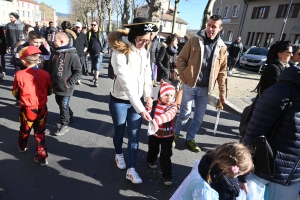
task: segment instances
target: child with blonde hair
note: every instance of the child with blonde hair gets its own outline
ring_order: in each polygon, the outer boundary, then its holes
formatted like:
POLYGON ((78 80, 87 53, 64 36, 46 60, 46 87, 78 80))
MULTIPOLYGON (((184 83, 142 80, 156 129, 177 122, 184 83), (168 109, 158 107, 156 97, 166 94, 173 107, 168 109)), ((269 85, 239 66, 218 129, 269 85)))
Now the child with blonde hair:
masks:
POLYGON ((178 199, 182 199, 186 200, 193 199, 203 199, 235 200, 239 195, 240 188, 247 191, 245 176, 250 173, 253 169, 253 164, 250 152, 244 145, 240 143, 231 142, 229 143, 225 143, 219 146, 212 150, 207 151, 205 155, 202 158, 198 166, 198 173, 194 173, 191 180, 187 183, 185 183, 183 191, 183 195, 176 193, 172 196, 177 195, 181 196, 181 198, 175 197, 178 199))

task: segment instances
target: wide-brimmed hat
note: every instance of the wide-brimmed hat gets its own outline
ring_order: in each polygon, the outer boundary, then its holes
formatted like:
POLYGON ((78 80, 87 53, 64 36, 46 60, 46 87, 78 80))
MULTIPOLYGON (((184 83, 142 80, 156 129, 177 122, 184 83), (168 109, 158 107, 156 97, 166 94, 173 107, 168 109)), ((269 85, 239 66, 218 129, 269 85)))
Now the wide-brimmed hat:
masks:
POLYGON ((157 32, 158 30, 158 28, 156 24, 152 22, 148 19, 147 18, 143 18, 139 17, 140 18, 135 18, 133 19, 133 23, 131 24, 125 24, 124 27, 133 29, 140 30, 147 32, 157 32))

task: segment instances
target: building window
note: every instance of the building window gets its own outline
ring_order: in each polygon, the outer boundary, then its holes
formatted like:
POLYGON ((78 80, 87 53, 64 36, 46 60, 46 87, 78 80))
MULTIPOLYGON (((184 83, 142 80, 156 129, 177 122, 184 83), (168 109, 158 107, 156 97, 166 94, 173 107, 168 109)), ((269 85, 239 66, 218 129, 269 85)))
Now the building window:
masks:
POLYGON ((36 10, 36 5, 34 5, 34 9, 36 10))
POLYGON ((163 27, 166 27, 166 21, 163 21, 163 27))
POLYGON ((252 32, 251 36, 251 40, 250 41, 249 46, 253 45, 254 38, 255 34, 255 32, 252 32))
POLYGON ((286 37, 286 33, 283 33, 281 39, 281 41, 284 41, 286 37))
POLYGON ((252 14, 251 19, 266 19, 268 17, 269 9, 270 11, 270 6, 266 6, 262 7, 254 7, 253 10, 252 14))
MULTIPOLYGON (((281 4, 278 6, 277 15, 276 13, 276 18, 285 18, 288 8, 289 4, 281 4)), ((289 16, 287 17, 293 18, 297 18, 298 16, 299 11, 300 7, 300 3, 294 3, 296 4, 292 4, 290 9, 289 16)))
POLYGON ((298 33, 297 35, 296 33, 295 38, 294 44, 300 44, 300 35, 298 33))
POLYGON ((28 2, 28 8, 30 8, 30 4, 28 2))
POLYGON ((181 24, 178 24, 178 28, 180 31, 181 27, 181 24))
POLYGON ((24 2, 22 2, 22 7, 24 7, 24 2))
POLYGON ((216 10, 216 15, 221 15, 221 7, 218 7, 216 10))
POLYGON ((229 8, 229 6, 226 6, 224 10, 224 18, 228 18, 229 8))
POLYGON ((239 5, 235 5, 234 7, 233 5, 232 13, 232 17, 238 17, 239 8, 240 6, 239 5))
POLYGON ((24 14, 21 16, 25 17, 25 11, 21 12, 24 14))
POLYGON ((248 45, 250 40, 251 32, 248 32, 246 41, 246 45, 248 45))
POLYGON ((271 43, 272 45, 274 38, 274 36, 276 34, 272 33, 268 33, 266 34, 266 38, 265 42, 264 47, 269 47, 271 43))
POLYGON ((232 41, 233 35, 233 30, 229 30, 227 33, 226 40, 228 41, 232 41))
POLYGON ((28 17, 30 17, 30 12, 28 12, 28 17))
POLYGON ((261 45, 261 41, 263 34, 264 33, 257 33, 255 44, 255 46, 260 47, 261 45))
POLYGON ((170 22, 170 28, 172 28, 173 24, 174 23, 170 22))
POLYGON ((20 15, 20 11, 18 9, 17 11, 18 15, 20 15))

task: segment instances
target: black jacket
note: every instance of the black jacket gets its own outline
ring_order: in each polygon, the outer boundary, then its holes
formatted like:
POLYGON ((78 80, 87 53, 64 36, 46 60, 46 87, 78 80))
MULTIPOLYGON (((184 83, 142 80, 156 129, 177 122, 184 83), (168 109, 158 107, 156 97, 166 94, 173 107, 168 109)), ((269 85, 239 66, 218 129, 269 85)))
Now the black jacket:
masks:
POLYGON ((150 62, 152 63, 156 61, 156 58, 158 54, 160 47, 158 40, 155 38, 153 39, 149 52, 150 50, 150 62))
POLYGON ((280 61, 279 60, 275 60, 273 64, 270 64, 266 65, 261 76, 259 84, 258 89, 259 94, 261 94, 268 88, 278 82, 278 80, 279 76, 284 69, 284 67, 280 61))
POLYGON ((88 47, 88 43, 87 38, 85 34, 81 32, 82 33, 77 34, 76 44, 76 48, 78 56, 80 57, 84 57, 84 54, 85 56, 83 49, 84 51, 85 46, 86 48, 88 47))
POLYGON ((289 101, 290 96, 292 91, 288 85, 280 82, 282 81, 286 81, 294 84, 295 93, 296 95, 293 102, 293 106, 287 109, 284 114, 273 137, 269 142, 270 145, 273 150, 275 157, 275 174, 273 178, 268 177, 264 177, 258 174, 257 175, 267 180, 284 185, 288 185, 300 182, 300 76, 299 69, 295 67, 289 67, 282 72, 279 78, 279 82, 269 88, 258 98, 253 114, 251 118, 244 137, 246 144, 251 144, 254 138, 262 135, 267 136, 271 133, 281 114, 283 109, 289 101))
POLYGON ((240 41, 239 43, 235 41, 236 42, 233 42, 230 46, 228 50, 229 54, 229 56, 235 58, 239 59, 241 56, 243 52, 243 45, 240 41))
POLYGON ((6 25, 6 36, 7 46, 11 47, 13 51, 13 49, 18 42, 22 39, 24 38, 25 34, 23 30, 24 26, 24 25, 19 18, 17 21, 17 23, 13 23, 11 22, 6 25))
POLYGON ((6 53, 6 49, 7 43, 6 45, 6 40, 3 29, 4 28, 0 27, 0 55, 5 55, 6 53))
MULTIPOLYGON (((219 200, 235 200, 238 195, 239 195, 239 190, 238 181, 235 177, 235 179, 227 177, 228 176, 223 175, 221 169, 216 165, 211 169, 210 173, 212 181, 211 185, 210 183, 211 188, 212 188, 218 192, 219 196, 219 200)), ((211 165, 214 159, 214 158, 207 155, 204 155, 201 160, 199 164, 198 169, 199 173, 204 180, 207 180, 207 177, 210 165, 211 165)))
POLYGON ((170 64, 169 60, 170 60, 169 56, 166 50, 167 46, 165 43, 162 43, 160 49, 156 58, 156 63, 158 67, 157 70, 157 81, 158 81, 162 80, 160 79, 169 80, 170 76, 170 64))
POLYGON ((82 71, 80 62, 79 57, 76 52, 76 49, 67 45, 57 49, 56 49, 54 54, 52 54, 50 59, 49 66, 47 70, 49 72, 53 86, 54 92, 55 94, 63 96, 72 96, 75 87, 75 83, 80 79, 81 75, 81 71, 82 71))

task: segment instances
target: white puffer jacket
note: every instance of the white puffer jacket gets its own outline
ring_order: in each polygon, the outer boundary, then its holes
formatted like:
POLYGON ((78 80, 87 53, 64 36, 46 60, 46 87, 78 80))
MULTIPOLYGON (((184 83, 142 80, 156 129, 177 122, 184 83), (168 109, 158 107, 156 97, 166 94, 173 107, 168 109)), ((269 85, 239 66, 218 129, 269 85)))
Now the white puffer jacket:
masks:
POLYGON ((138 114, 146 110, 143 104, 140 100, 143 94, 147 97, 153 97, 153 89, 151 76, 151 72, 150 59, 146 49, 139 50, 127 40, 127 36, 128 32, 124 30, 117 30, 109 34, 109 43, 113 50, 111 62, 116 76, 111 88, 111 95, 116 98, 124 100, 129 100, 138 114))

